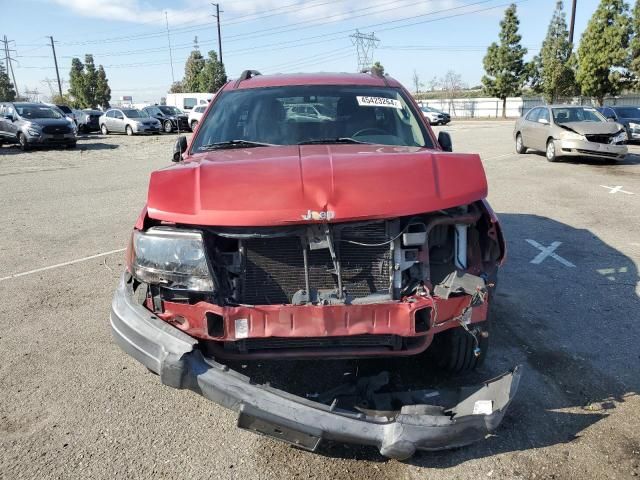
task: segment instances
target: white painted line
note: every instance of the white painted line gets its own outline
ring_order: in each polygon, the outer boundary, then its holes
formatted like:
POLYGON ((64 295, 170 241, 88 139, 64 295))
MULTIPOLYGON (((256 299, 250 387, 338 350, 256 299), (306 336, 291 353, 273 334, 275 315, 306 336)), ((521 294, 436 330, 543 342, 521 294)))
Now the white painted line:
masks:
POLYGON ((539 264, 543 262, 549 256, 553 258, 565 266, 574 268, 575 265, 554 252, 563 242, 553 242, 550 246, 546 247, 531 239, 526 239, 527 243, 541 251, 535 258, 530 261, 530 263, 535 264, 539 264))
POLYGON ((0 282, 3 281, 21 277, 66 266, 75 264, 83 262, 97 258, 125 251, 125 249, 123 248, 85 257, 61 263, 40 268, 24 272, 18 273, 4 277, 0 277, 0 282))
POLYGON ((601 187, 606 188, 610 190, 609 192, 610 194, 614 194, 619 192, 631 195, 635 193, 623 190, 623 186, 617 186, 613 187, 602 185, 600 185, 601 187))

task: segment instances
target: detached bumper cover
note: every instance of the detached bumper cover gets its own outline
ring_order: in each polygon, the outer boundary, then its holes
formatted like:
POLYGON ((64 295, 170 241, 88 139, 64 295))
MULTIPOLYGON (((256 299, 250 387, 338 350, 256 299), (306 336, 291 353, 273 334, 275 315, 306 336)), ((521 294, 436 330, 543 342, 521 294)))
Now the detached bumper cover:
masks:
MULTIPOLYGON (((458 400, 450 409, 421 403, 406 405, 398 411, 367 411, 362 413, 337 407, 337 400, 331 405, 319 403, 264 385, 252 384, 249 378, 201 354, 197 340, 172 327, 135 302, 130 285, 123 278, 116 292, 112 304, 111 323, 114 339, 123 350, 159 375, 162 383, 175 388, 191 390, 222 406, 239 412, 238 426, 259 433, 288 442, 302 448, 314 451, 322 439, 343 442, 377 446, 383 456, 399 459, 409 458, 417 450, 437 450, 463 446, 482 439, 498 427, 517 389, 521 373, 520 367, 478 387, 461 389, 457 393, 458 400)), ((437 391, 424 397, 438 396, 437 391)))

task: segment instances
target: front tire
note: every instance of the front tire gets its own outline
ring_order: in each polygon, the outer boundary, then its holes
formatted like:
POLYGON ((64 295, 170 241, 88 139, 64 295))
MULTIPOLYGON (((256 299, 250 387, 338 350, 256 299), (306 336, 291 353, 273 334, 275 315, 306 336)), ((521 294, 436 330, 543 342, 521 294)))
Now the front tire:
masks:
POLYGON ((472 332, 476 328, 477 348, 480 355, 476 355, 476 341, 473 336, 462 327, 452 328, 436 335, 430 348, 439 367, 445 370, 455 373, 460 373, 476 369, 482 365, 487 355, 489 344, 489 320, 481 323, 467 325, 472 332))
POLYGON ((109 133, 109 132, 105 124, 102 124, 101 127, 101 133, 104 135, 108 135, 109 133))
POLYGON ((165 121, 163 125, 163 129, 165 133, 172 133, 173 129, 173 127, 171 121, 167 120, 168 121, 165 121))
POLYGON ((132 136, 133 135, 133 131, 131 126, 129 125, 127 125, 125 131, 126 129, 126 133, 128 136, 132 136))
POLYGON ((557 162, 558 160, 557 154, 556 152, 555 143, 553 139, 549 139, 547 142, 546 151, 546 157, 549 162, 557 162))
POLYGON ((28 151, 30 147, 27 140, 26 136, 22 133, 18 133, 18 139, 19 145, 22 151, 28 151))
POLYGON ((518 154, 522 154, 526 153, 527 149, 527 148, 524 144, 522 138, 522 136, 519 132, 516 136, 516 151, 518 154))

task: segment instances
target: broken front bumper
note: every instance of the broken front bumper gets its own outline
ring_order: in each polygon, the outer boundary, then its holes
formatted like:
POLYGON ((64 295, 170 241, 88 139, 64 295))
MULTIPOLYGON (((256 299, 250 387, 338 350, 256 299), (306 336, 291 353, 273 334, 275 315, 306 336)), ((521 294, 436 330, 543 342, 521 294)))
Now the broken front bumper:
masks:
POLYGON ((337 406, 336 400, 331 406, 316 402, 264 385, 252 384, 249 378, 209 358, 203 356, 198 347, 198 341, 168 324, 135 302, 131 286, 123 277, 112 301, 111 323, 113 336, 121 348, 151 370, 159 374, 162 383, 171 387, 190 389, 223 406, 239 413, 237 426, 288 442, 302 448, 314 451, 322 439, 376 446, 384 456, 399 459, 409 458, 416 450, 437 450, 463 446, 482 439, 499 425, 517 389, 521 373, 519 367, 479 387, 459 389, 456 400, 450 408, 422 404, 426 398, 438 397, 439 391, 423 396, 423 400, 404 406, 398 411, 350 411, 337 406))

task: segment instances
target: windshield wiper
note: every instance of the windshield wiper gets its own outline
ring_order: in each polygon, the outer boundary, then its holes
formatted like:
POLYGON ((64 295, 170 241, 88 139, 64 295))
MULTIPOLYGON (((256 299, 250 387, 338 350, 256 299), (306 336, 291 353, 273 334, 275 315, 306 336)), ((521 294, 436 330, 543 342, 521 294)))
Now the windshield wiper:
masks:
POLYGON ((342 143, 351 144, 371 144, 367 142, 360 141, 350 137, 340 137, 338 138, 330 138, 310 140, 299 142, 298 145, 326 144, 338 144, 342 143))
POLYGON ((227 149, 234 148, 250 148, 254 147, 275 146, 274 144, 265 143, 261 142, 257 142, 246 140, 228 140, 230 141, 219 142, 208 144, 198 147, 198 150, 204 151, 205 150, 227 149))

